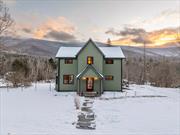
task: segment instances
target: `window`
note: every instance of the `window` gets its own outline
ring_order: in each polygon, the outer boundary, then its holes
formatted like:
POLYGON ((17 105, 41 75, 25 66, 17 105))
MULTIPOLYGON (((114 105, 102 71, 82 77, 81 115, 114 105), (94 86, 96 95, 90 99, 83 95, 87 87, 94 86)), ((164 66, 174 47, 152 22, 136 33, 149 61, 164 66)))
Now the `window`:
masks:
POLYGON ((115 78, 111 75, 106 75, 105 78, 105 80, 113 80, 115 78))
POLYGON ((73 84, 74 82, 74 75, 63 75, 63 83, 66 84, 73 84))
POLYGON ((107 59, 105 60, 106 64, 113 64, 113 59, 107 59))
POLYGON ((93 65, 93 57, 92 56, 88 56, 87 59, 87 64, 91 65, 92 63, 93 65))
POLYGON ((73 64, 73 59, 65 59, 65 64, 73 64))

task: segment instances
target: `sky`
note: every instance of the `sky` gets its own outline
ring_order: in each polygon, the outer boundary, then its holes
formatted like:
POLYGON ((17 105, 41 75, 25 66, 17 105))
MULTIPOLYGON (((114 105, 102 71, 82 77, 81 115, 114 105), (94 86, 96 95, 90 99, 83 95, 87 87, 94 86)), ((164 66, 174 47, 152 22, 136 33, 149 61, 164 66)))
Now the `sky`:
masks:
POLYGON ((106 42, 109 37, 113 44, 127 44, 130 40, 132 44, 133 43, 132 39, 139 38, 136 33, 129 32, 129 31, 138 30, 145 31, 148 38, 155 40, 154 34, 158 32, 162 36, 168 33, 168 36, 163 37, 163 39, 176 38, 169 35, 169 33, 175 35, 179 31, 180 21, 180 0, 3 0, 6 5, 9 9, 11 15, 15 22, 14 31, 14 35, 21 37, 27 37, 41 39, 60 41, 85 41, 91 38, 97 41, 106 42), (123 32, 127 32, 128 29, 129 34, 122 34, 123 32))

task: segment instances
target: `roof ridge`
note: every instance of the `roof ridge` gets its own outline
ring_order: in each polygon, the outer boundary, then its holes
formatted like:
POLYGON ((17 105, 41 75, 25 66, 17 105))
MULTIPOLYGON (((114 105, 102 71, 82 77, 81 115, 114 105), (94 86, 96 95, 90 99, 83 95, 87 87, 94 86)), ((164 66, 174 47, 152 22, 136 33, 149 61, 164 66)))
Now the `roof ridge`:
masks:
POLYGON ((104 76, 99 72, 97 70, 93 65, 86 65, 86 67, 75 77, 78 78, 80 77, 90 68, 97 74, 102 78, 104 78, 104 76))

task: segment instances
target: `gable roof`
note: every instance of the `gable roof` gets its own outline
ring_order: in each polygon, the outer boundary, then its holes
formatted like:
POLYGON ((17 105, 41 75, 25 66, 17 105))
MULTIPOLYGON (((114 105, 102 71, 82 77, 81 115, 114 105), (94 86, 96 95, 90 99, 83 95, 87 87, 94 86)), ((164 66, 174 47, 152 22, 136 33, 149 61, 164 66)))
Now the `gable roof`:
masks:
POLYGON ((97 45, 95 44, 97 43, 93 42, 91 38, 86 42, 86 43, 77 54, 77 56, 81 53, 84 48, 86 48, 87 45, 91 42, 97 49, 100 53, 104 56, 104 55, 97 45))
POLYGON ((65 58, 63 57, 71 58, 75 58, 77 54, 80 50, 82 47, 60 47, 56 55, 56 58, 65 58))
POLYGON ((125 58, 125 57, 120 46, 116 47, 115 46, 107 47, 98 47, 91 39, 82 47, 60 47, 56 55, 56 58, 76 58, 79 53, 83 50, 83 47, 84 49, 86 45, 87 46, 89 42, 93 42, 93 43, 95 46, 105 58, 123 58, 121 59, 125 58))
POLYGON ((105 58, 125 58, 125 57, 122 51, 121 47, 99 47, 101 51, 102 51, 105 56, 105 58))
POLYGON ((100 78, 104 78, 104 76, 100 73, 97 71, 95 67, 91 65, 87 65, 82 71, 83 72, 81 72, 75 77, 79 79, 81 77, 90 69, 92 69, 93 72, 94 70, 95 74, 97 74, 100 78))

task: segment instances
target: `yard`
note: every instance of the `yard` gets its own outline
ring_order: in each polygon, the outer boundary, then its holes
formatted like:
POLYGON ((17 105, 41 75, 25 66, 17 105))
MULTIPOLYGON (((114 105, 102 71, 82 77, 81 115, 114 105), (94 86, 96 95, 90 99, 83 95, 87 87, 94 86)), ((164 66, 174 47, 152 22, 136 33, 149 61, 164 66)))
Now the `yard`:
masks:
MULTIPOLYGON (((95 114, 96 128, 95 130, 91 130, 77 129, 76 126, 78 109, 76 110, 74 99, 76 95, 75 93, 58 93, 52 89, 54 89, 54 84, 44 83, 38 83, 37 85, 33 84, 33 86, 26 88, 0 88, 0 134, 5 135, 9 134, 16 135, 65 135, 80 135, 78 134, 87 135, 91 134, 100 135, 127 135, 180 135, 180 89, 164 88, 158 88, 146 85, 130 85, 130 89, 123 93, 112 92, 106 92, 100 97, 94 99, 93 108, 95 114)), ((84 98, 79 96, 79 100, 82 105, 84 98)))

